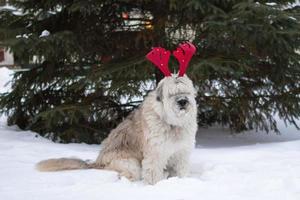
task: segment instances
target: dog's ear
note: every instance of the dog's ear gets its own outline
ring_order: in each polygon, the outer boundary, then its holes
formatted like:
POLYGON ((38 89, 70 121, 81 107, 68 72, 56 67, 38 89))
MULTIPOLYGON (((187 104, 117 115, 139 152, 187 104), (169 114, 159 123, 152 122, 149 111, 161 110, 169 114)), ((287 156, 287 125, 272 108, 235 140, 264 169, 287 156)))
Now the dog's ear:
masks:
POLYGON ((163 84, 159 85, 158 86, 156 89, 156 99, 157 101, 161 101, 162 99, 163 91, 162 87, 163 89, 162 85, 163 84))

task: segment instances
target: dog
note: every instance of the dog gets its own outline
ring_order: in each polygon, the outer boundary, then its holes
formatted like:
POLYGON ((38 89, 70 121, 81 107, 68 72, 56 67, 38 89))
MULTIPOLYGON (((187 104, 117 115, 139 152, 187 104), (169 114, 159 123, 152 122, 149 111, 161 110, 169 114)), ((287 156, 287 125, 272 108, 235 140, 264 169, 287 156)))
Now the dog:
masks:
MULTIPOLYGON (((149 184, 154 184, 163 179, 174 176, 183 177, 187 175, 189 170, 189 157, 194 146, 197 127, 197 118, 196 91, 191 80, 184 74, 186 67, 179 61, 181 65, 179 75, 170 73, 167 66, 164 66, 164 55, 168 57, 170 53, 161 48, 158 52, 156 48, 146 57, 155 64, 158 61, 161 71, 166 75, 158 84, 155 90, 149 93, 141 105, 114 129, 110 132, 109 136, 102 142, 102 148, 95 162, 89 163, 79 159, 62 158, 58 159, 51 159, 39 162, 36 166, 39 171, 53 171, 79 169, 88 169, 93 168, 98 169, 113 170, 132 181, 142 180, 149 184)), ((188 53, 193 54, 194 49, 191 43, 185 43, 180 46, 181 55, 173 53, 175 57, 184 58, 189 60, 188 53)))

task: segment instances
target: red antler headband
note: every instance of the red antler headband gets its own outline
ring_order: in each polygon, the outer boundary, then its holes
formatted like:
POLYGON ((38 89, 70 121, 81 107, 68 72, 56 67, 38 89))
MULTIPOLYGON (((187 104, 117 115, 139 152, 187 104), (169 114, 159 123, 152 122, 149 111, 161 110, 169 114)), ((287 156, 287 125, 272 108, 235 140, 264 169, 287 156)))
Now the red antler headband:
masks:
POLYGON ((180 64, 179 71, 179 76, 183 76, 185 73, 187 69, 189 63, 192 57, 196 51, 196 47, 191 43, 187 42, 187 43, 180 44, 178 48, 173 53, 173 54, 176 58, 180 64))
MULTIPOLYGON (((185 73, 187 69, 189 63, 192 57, 196 51, 196 47, 191 43, 190 42, 186 42, 179 45, 179 47, 174 51, 173 52, 174 57, 178 60, 179 64, 179 77, 183 76, 185 73)), ((146 57, 149 60, 156 66, 160 69, 165 76, 171 76, 171 74, 168 67, 168 63, 170 56, 171 53, 163 48, 160 47, 156 47, 152 49, 152 51, 147 54, 146 57)))
POLYGON ((156 47, 152 49, 152 51, 147 54, 146 57, 149 60, 156 66, 160 69, 165 76, 171 76, 171 74, 168 67, 168 63, 170 56, 171 53, 163 48, 159 47, 156 47))

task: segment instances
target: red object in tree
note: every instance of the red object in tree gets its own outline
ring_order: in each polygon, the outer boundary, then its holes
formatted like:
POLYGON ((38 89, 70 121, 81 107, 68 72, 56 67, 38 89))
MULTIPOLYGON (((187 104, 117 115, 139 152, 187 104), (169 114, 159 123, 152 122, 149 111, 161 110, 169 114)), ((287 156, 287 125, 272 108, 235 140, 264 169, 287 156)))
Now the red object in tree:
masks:
POLYGON ((192 57, 196 51, 196 47, 191 43, 189 42, 184 43, 180 44, 177 50, 173 51, 173 55, 175 56, 178 61, 180 65, 179 70, 179 77, 184 75, 188 66, 189 63, 192 57))
POLYGON ((129 17, 129 16, 128 12, 122 12, 122 18, 124 19, 128 19, 129 17))
POLYGON ((156 66, 160 69, 165 76, 171 76, 171 74, 168 67, 168 62, 171 54, 170 51, 163 49, 165 48, 158 47, 156 47, 152 49, 152 51, 147 54, 146 57, 149 60, 156 66))
POLYGON ((0 62, 3 62, 4 60, 4 49, 0 49, 0 62))
POLYGON ((112 60, 112 56, 110 55, 102 55, 100 59, 101 62, 103 63, 107 63, 111 61, 112 60))

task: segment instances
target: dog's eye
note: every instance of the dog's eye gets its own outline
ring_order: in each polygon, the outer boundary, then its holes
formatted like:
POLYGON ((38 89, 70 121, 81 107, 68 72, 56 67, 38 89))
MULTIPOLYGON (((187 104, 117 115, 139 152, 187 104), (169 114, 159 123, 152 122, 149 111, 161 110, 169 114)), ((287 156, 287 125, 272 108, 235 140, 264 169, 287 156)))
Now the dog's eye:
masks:
POLYGON ((161 101, 160 97, 158 95, 156 98, 157 101, 161 101))

